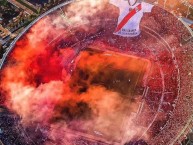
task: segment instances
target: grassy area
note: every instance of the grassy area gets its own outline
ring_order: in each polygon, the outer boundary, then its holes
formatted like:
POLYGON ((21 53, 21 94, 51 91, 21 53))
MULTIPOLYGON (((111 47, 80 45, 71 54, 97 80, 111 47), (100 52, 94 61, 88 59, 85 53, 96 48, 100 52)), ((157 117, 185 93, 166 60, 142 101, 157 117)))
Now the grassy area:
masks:
POLYGON ((35 13, 38 14, 38 11, 34 8, 29 5, 22 0, 15 0, 20 3, 31 10, 35 13))

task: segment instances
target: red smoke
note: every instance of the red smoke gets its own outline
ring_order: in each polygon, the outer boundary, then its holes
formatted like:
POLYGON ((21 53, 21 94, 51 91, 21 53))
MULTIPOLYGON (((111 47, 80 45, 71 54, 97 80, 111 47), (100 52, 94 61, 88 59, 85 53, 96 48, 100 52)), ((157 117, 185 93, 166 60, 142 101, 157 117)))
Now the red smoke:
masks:
MULTIPOLYGON (((83 49, 89 47, 91 42, 97 42, 93 40, 82 41, 91 35, 99 32, 104 27, 103 22, 98 29, 98 25, 91 27, 90 17, 94 15, 98 15, 99 11, 104 8, 104 1, 91 2, 87 0, 87 2, 83 1, 79 2, 79 7, 71 5, 63 11, 67 11, 66 16, 69 17, 69 22, 73 28, 69 31, 67 23, 62 16, 53 14, 42 19, 31 28, 16 44, 8 59, 8 62, 2 70, 1 86, 2 90, 6 92, 6 104, 9 109, 13 110, 21 116, 23 125, 26 126, 32 122, 41 122, 42 125, 47 125, 52 129, 49 133, 50 138, 57 141, 62 142, 57 135, 66 129, 77 130, 81 132, 88 133, 93 135, 96 130, 100 132, 106 139, 115 141, 119 140, 124 133, 125 141, 129 140, 134 136, 140 136, 144 129, 136 125, 133 121, 132 111, 136 113, 139 103, 139 95, 133 90, 137 87, 141 87, 143 78, 141 75, 145 74, 150 63, 147 60, 110 52, 110 54, 99 50, 85 51, 78 52, 79 49, 83 49), (127 123, 127 128, 123 128, 125 114, 132 115, 127 123), (81 44, 89 42, 82 48, 81 44), (122 81, 113 82, 113 79, 122 81), (78 45, 79 39, 82 43, 78 45), (80 12, 80 5, 83 10, 80 12), (131 83, 135 85, 126 85, 131 83)), ((118 50, 101 41, 103 47, 118 50)))

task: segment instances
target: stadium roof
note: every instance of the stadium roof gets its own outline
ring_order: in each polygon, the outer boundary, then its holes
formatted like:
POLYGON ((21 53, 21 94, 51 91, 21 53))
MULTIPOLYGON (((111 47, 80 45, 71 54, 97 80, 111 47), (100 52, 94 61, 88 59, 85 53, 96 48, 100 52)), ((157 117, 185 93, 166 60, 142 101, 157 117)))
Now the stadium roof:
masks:
POLYGON ((184 17, 181 19, 189 25, 192 25, 193 24, 193 20, 188 19, 184 17))

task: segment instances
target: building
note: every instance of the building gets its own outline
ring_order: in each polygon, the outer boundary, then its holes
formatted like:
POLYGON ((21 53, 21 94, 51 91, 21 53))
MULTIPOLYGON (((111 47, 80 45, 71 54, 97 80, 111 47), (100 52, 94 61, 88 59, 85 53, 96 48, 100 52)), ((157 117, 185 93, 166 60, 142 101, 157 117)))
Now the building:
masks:
POLYGON ((8 2, 14 5, 19 8, 23 9, 24 11, 30 15, 37 14, 39 13, 40 8, 35 6, 27 1, 25 0, 7 0, 8 2))
POLYGON ((0 26, 0 39, 3 39, 11 34, 11 33, 8 29, 4 28, 1 24, 0 26))
POLYGON ((2 24, 3 18, 0 17, 0 24, 2 24))

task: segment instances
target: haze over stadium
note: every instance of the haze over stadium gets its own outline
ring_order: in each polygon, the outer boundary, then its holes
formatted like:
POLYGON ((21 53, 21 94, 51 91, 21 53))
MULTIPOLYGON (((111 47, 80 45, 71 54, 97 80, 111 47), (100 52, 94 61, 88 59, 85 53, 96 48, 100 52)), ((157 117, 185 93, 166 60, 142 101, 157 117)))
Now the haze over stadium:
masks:
MULTIPOLYGON (((173 117, 181 121, 181 117, 173 113, 175 106, 183 93, 181 88, 189 86, 182 85, 188 79, 183 74, 187 70, 190 72, 188 64, 182 66, 184 60, 192 61, 188 55, 183 53, 180 45, 181 41, 181 35, 189 35, 189 33, 177 19, 167 12, 157 7, 150 14, 146 14, 142 20, 141 27, 142 33, 139 37, 127 39, 112 34, 116 26, 118 11, 115 7, 109 4, 107 0, 100 0, 96 1, 85 0, 74 2, 67 5, 42 18, 25 33, 16 43, 8 57, 1 72, 1 93, 5 98, 3 104, 21 117, 21 123, 24 128, 30 128, 29 136, 36 141, 41 139, 33 133, 38 125, 45 130, 39 135, 48 137, 43 143, 48 145, 52 143, 59 144, 71 143, 80 136, 89 140, 91 144, 100 140, 99 144, 125 144, 134 141, 141 140, 152 145, 153 139, 157 144, 162 143, 167 144, 171 138, 169 133, 162 139, 162 130, 167 130, 167 126, 172 128, 169 124, 173 117), (177 28, 173 27, 167 23, 176 24, 179 29, 172 31, 177 28), (169 17, 170 21, 165 23, 164 23, 169 17)), ((175 128, 176 133, 173 134, 173 138, 179 133, 187 119, 175 128)), ((189 46, 185 44, 183 50, 189 50, 189 46)), ((183 101, 181 107, 188 106, 183 101)), ((191 88, 185 88, 189 94, 191 88)))

